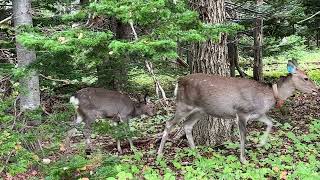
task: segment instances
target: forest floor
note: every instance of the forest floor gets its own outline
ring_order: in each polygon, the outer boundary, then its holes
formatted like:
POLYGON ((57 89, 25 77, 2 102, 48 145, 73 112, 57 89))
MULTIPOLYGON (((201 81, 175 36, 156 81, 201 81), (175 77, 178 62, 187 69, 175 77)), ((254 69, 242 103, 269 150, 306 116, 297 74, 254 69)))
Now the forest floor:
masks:
POLYGON ((275 121, 268 144, 261 148, 255 147, 265 128, 262 123, 254 122, 248 124, 248 139, 246 147, 249 164, 241 165, 239 161, 239 142, 236 131, 232 141, 212 148, 208 147, 198 147, 196 151, 188 149, 186 138, 171 139, 175 132, 171 132, 171 138, 166 145, 163 158, 156 158, 156 153, 164 126, 165 121, 174 115, 160 115, 155 118, 144 118, 134 121, 131 125, 142 132, 133 140, 137 150, 134 154, 130 149, 127 141, 122 141, 123 154, 118 154, 115 140, 109 136, 96 136, 93 141, 94 145, 94 152, 90 155, 85 155, 82 135, 72 137, 72 149, 67 149, 62 142, 54 148, 49 148, 49 142, 43 142, 43 149, 47 148, 50 153, 46 152, 38 156, 50 160, 49 165, 42 162, 30 168, 28 172, 14 176, 2 173, 1 177, 6 180, 21 179, 54 179, 58 177, 62 179, 104 179, 109 176, 119 179, 242 179, 316 179, 320 174, 320 110, 320 97, 311 95, 296 95, 288 100, 282 108, 272 110, 269 114, 275 121))

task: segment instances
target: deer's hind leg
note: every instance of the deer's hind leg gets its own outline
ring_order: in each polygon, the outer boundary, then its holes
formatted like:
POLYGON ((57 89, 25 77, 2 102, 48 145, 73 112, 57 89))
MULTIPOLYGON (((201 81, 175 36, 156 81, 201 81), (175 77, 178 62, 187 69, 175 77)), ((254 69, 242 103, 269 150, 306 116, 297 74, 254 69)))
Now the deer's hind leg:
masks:
POLYGON ((188 116, 193 113, 193 109, 189 108, 191 107, 183 103, 177 103, 176 107, 176 111, 174 117, 166 122, 166 125, 164 130, 163 133, 160 145, 157 153, 159 157, 163 152, 164 147, 166 140, 167 142, 168 136, 170 132, 176 124, 180 122, 180 121, 188 116))
POLYGON ((261 139, 259 144, 256 146, 260 147, 264 146, 267 142, 268 137, 272 129, 273 124, 271 120, 265 115, 262 116, 257 120, 264 123, 268 126, 267 127, 261 139))
POLYGON ((192 133, 193 126, 197 123, 204 114, 199 111, 196 111, 194 112, 188 116, 186 120, 183 123, 184 128, 189 145, 191 148, 195 148, 195 145, 192 133))

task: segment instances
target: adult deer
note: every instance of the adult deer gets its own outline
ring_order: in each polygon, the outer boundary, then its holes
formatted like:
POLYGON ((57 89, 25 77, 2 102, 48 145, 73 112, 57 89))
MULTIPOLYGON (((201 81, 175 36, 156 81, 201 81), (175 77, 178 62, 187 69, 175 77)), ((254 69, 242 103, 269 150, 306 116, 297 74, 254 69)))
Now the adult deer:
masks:
MULTIPOLYGON (((85 88, 76 92, 76 94, 70 98, 70 101, 75 107, 77 115, 76 119, 76 123, 81 123, 79 122, 84 121, 85 125, 84 130, 84 135, 86 139, 86 145, 87 149, 91 149, 91 144, 90 140, 91 128, 92 123, 98 118, 110 118, 117 123, 118 122, 124 122, 128 123, 128 120, 137 116, 144 114, 151 116, 155 114, 154 104, 149 101, 145 95, 144 102, 135 103, 126 95, 116 91, 107 90, 102 88, 85 88)), ((117 148, 120 153, 122 153, 121 145, 120 144, 120 140, 117 140, 117 148)), ((134 146, 131 138, 128 138, 131 150, 133 150, 134 146)))
POLYGON ((191 74, 179 79, 176 100, 176 110, 174 118, 167 122, 158 151, 158 155, 162 154, 168 135, 174 126, 183 119, 186 119, 183 123, 185 133, 190 147, 195 149, 195 144, 192 135, 192 128, 202 115, 207 114, 220 118, 236 118, 239 124, 240 136, 240 162, 246 163, 245 149, 246 131, 246 124, 249 119, 258 120, 266 124, 267 127, 259 146, 261 146, 265 144, 272 127, 272 122, 265 114, 275 105, 279 107, 283 104, 284 100, 291 96, 296 90, 306 93, 318 92, 317 88, 304 72, 300 70, 289 60, 287 67, 289 73, 286 77, 282 77, 278 82, 271 87, 266 84, 260 83, 253 80, 218 76, 205 74, 191 74))

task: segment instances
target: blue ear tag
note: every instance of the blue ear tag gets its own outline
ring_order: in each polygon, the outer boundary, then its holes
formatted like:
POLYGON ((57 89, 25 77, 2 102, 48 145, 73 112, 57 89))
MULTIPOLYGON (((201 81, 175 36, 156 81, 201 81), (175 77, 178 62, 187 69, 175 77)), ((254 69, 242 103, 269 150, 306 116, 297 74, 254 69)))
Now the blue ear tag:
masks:
POLYGON ((296 69, 294 66, 290 65, 288 65, 287 68, 288 73, 292 73, 290 74, 295 73, 296 69))

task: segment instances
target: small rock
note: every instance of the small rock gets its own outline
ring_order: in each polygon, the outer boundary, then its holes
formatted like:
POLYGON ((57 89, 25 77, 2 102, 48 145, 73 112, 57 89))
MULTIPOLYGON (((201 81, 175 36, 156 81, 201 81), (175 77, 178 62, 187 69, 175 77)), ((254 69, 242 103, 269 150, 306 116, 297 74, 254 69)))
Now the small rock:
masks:
POLYGON ((46 158, 42 160, 44 164, 48 164, 52 161, 50 159, 46 158))

